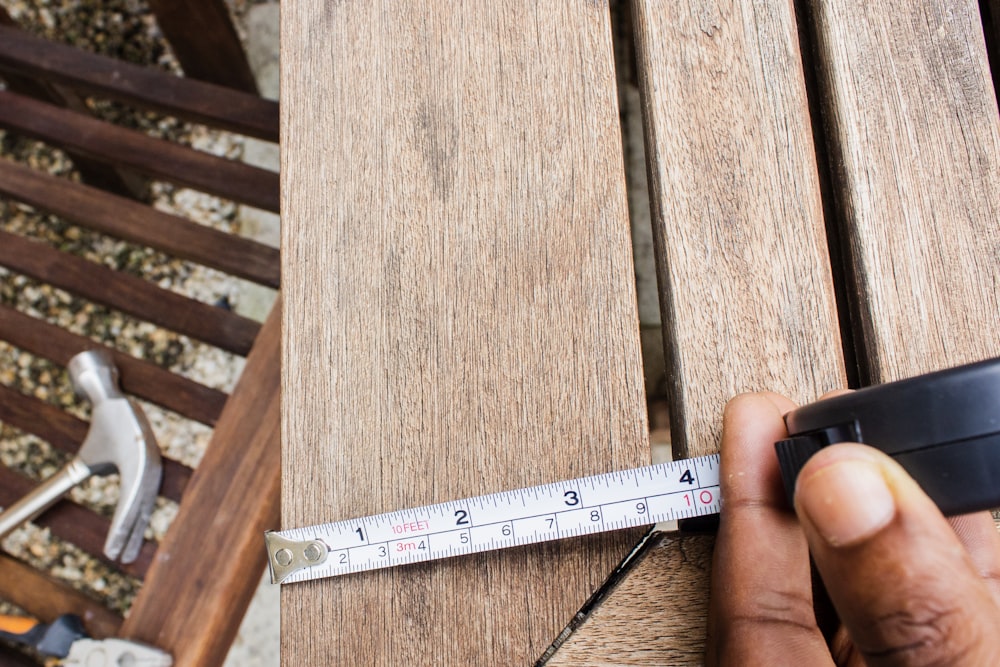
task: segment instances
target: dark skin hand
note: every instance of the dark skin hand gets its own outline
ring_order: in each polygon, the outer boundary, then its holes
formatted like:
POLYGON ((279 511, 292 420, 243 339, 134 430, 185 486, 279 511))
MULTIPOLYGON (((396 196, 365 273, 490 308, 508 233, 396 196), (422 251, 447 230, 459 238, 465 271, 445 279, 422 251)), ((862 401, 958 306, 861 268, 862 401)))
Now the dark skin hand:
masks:
POLYGON ((773 444, 787 435, 781 416, 797 406, 777 394, 763 393, 738 396, 726 406, 721 452, 721 489, 723 505, 713 564, 706 664, 724 665, 965 666, 1000 665, 1000 537, 988 512, 946 519, 899 465, 876 449, 858 444, 839 444, 825 448, 811 458, 798 476, 794 512, 787 506, 773 444), (840 619, 828 644, 816 621, 809 553, 840 619))

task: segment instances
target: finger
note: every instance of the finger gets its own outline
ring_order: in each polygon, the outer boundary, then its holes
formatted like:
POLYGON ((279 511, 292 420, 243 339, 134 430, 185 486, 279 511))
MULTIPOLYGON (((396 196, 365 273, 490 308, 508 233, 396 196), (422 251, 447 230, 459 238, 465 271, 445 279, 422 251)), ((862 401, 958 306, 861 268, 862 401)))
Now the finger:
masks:
POLYGON ((1000 536, 993 518, 988 511, 948 518, 948 520, 960 542, 968 552, 973 565, 992 593, 996 602, 1000 607, 1000 536))
POLYGON ((781 415, 795 407, 789 400, 774 394, 752 394, 735 397, 725 408, 721 449, 721 481, 722 511, 714 555, 711 591, 708 650, 705 661, 710 665, 791 664, 830 665, 829 655, 813 614, 809 557, 804 536, 787 504, 774 451, 774 442, 788 436, 781 415))
POLYGON ((994 629, 1000 624, 1000 610, 984 584, 971 557, 935 505, 897 463, 878 450, 863 445, 841 444, 822 449, 807 462, 798 478, 794 501, 817 568, 853 642, 869 665, 975 665, 1000 664, 1000 645, 994 629))

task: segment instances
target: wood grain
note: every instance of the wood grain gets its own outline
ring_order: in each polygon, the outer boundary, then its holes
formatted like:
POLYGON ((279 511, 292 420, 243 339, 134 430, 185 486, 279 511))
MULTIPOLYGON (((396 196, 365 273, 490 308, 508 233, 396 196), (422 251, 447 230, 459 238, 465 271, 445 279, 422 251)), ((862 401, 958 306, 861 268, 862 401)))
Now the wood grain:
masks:
POLYGON ((852 305, 862 349, 863 381, 875 384, 1000 354, 1000 123, 976 1, 928 0, 920 2, 812 2, 812 17, 821 67, 819 78, 839 204, 855 300, 852 305))
POLYGON ((264 567, 263 532, 278 524, 280 475, 279 408, 281 321, 281 303, 279 299, 265 323, 237 385, 218 423, 203 459, 191 479, 174 522, 156 552, 153 563, 120 633, 123 637, 148 642, 172 653, 175 665, 190 667, 214 667, 223 663, 264 567))
MULTIPOLYGON (((737 392, 772 389, 801 402, 815 399, 822 392, 846 384, 809 113, 794 13, 790 3, 671 2, 635 2, 634 20, 651 189, 651 198, 669 381, 671 432, 676 459, 717 451, 724 403, 737 392)), ((671 569, 647 554, 587 622, 558 650, 551 664, 573 664, 587 655, 587 664, 700 664, 704 642, 704 607, 695 607, 694 618, 650 615, 653 603, 677 609, 708 600, 708 577, 701 573, 671 577, 671 569), (675 634, 657 631, 678 622, 686 631, 675 634), (654 594, 636 594, 645 589, 667 599, 654 603, 654 594), (614 622, 598 621, 611 613, 614 622)), ((680 556, 658 553, 668 561, 680 556)))
MULTIPOLYGON (((283 523, 287 528, 631 466, 648 461, 637 324, 607 3, 600 2, 479 2, 460 7, 434 2, 331 3, 320 0, 293 0, 282 5, 282 272, 286 293, 283 401, 283 523)), ((284 587, 283 660, 289 664, 524 664, 535 661, 628 549, 629 536, 615 535, 284 587)))
POLYGON ((672 667, 703 664, 703 647, 708 607, 708 588, 714 538, 706 536, 661 536, 633 571, 589 617, 569 642, 546 663, 546 667, 592 667, 668 665, 672 667), (627 650, 620 643, 617 651, 606 645, 609 637, 618 637, 627 641, 627 650), (642 616, 636 613, 641 604, 642 616))

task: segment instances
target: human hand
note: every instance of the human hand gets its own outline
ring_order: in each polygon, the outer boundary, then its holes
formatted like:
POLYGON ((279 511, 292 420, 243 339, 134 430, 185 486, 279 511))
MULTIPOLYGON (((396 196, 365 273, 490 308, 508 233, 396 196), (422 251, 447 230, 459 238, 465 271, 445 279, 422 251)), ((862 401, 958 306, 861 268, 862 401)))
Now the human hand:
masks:
POLYGON ((843 665, 847 666, 1000 665, 1000 537, 988 512, 947 519, 898 464, 880 451, 857 443, 828 446, 811 458, 798 476, 794 514, 787 506, 773 443, 788 436, 781 416, 796 406, 777 394, 749 394, 736 397, 726 406, 721 451, 721 490, 723 505, 713 564, 706 663, 712 665, 843 665), (816 620, 809 556, 810 552, 841 623, 829 636, 829 645, 816 620))

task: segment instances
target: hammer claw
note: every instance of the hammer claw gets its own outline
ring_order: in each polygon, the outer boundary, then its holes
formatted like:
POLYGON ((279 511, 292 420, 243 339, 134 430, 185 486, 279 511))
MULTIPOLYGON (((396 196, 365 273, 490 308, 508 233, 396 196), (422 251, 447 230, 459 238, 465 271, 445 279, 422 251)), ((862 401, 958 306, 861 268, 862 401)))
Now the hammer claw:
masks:
POLYGON ((120 476, 120 496, 105 545, 105 556, 127 563, 135 560, 142 546, 143 535, 155 503, 162 475, 162 469, 159 451, 155 438, 142 410, 119 391, 116 371, 110 354, 104 351, 87 351, 74 356, 67 367, 76 390, 94 404, 90 429, 75 458, 62 470, 44 483, 35 491, 0 515, 0 537, 19 524, 32 518, 56 501, 68 490, 92 474, 104 475, 117 471, 120 476))

